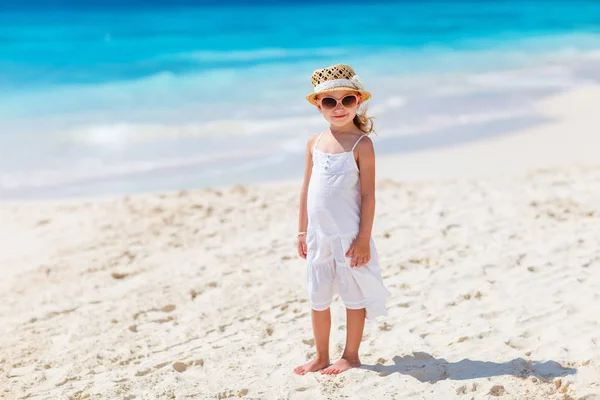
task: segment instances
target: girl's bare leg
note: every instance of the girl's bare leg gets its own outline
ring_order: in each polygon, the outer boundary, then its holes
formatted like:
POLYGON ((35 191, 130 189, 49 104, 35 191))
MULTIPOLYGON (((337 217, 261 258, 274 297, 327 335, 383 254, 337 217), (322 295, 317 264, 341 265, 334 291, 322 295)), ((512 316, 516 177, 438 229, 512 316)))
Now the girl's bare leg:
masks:
POLYGON ((312 310, 312 325, 316 348, 317 353, 315 359, 294 369, 294 372, 300 375, 303 375, 308 372, 313 372, 319 370, 328 366, 330 362, 329 357, 329 343, 331 323, 331 315, 329 307, 328 309, 321 311, 312 310))
POLYGON ((357 367, 361 365, 358 353, 363 334, 366 314, 365 309, 357 309, 359 310, 346 309, 347 315, 347 330, 346 345, 342 357, 332 365, 321 372, 323 374, 335 375, 343 372, 349 369, 357 367))

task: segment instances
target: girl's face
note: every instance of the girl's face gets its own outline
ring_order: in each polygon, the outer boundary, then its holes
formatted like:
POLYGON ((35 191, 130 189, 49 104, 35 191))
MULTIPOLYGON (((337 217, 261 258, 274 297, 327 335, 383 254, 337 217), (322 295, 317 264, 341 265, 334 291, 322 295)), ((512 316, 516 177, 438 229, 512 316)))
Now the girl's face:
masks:
POLYGON ((319 95, 317 99, 317 107, 329 123, 335 126, 344 126, 352 122, 356 114, 361 101, 359 93, 352 91, 336 91, 319 95))

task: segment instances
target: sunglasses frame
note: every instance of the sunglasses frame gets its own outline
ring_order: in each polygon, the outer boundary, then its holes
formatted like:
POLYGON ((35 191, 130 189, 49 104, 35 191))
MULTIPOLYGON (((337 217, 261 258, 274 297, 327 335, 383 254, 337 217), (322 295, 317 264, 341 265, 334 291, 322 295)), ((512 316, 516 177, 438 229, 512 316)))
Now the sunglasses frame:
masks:
POLYGON ((319 104, 323 110, 330 111, 336 109, 339 102, 342 106, 342 107, 347 109, 352 108, 358 105, 360 98, 358 95, 354 94, 348 94, 341 99, 339 100, 333 97, 329 96, 323 97, 319 99, 319 104), (327 108, 323 106, 323 100, 328 98, 332 99, 336 101, 336 104, 331 108, 327 108), (355 103, 353 106, 347 107, 343 104, 343 100, 348 97, 354 97, 355 99, 355 103))

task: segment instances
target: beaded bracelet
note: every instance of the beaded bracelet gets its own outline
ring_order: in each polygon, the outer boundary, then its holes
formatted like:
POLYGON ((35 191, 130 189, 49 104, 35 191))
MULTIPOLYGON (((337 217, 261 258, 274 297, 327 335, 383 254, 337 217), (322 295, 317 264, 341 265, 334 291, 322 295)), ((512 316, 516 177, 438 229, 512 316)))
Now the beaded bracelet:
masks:
POLYGON ((298 237, 302 236, 306 234, 306 232, 300 232, 297 234, 297 238, 298 237))

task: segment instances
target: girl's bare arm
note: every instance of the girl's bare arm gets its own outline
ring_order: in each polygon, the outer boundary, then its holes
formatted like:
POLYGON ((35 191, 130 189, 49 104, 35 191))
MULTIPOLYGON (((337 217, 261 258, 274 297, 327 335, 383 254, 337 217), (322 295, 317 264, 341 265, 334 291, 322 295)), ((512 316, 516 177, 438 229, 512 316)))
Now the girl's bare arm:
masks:
POLYGON ((299 222, 298 228, 300 232, 305 232, 307 227, 308 222, 307 211, 307 197, 308 187, 312 171, 312 148, 313 136, 307 140, 306 148, 305 163, 305 169, 303 183, 301 188, 300 199, 299 222))
POLYGON ((357 147, 358 154, 357 160, 359 168, 359 173, 361 204, 361 211, 359 231, 357 236, 346 253, 346 257, 351 257, 350 266, 355 267, 364 265, 371 260, 370 241, 374 218, 375 206, 375 156, 372 141, 368 138, 363 138, 357 147))
MULTIPOLYGON (((306 149, 304 177, 300 195, 298 232, 306 232, 308 224, 307 207, 307 198, 308 188, 312 171, 312 150, 313 144, 317 135, 313 135, 307 140, 306 149)), ((306 251, 307 253, 305 236, 300 236, 298 242, 298 253, 302 258, 306 258, 306 251)))
POLYGON ((361 201, 361 215, 358 239, 370 240, 374 220, 375 210, 375 154, 373 144, 370 138, 366 137, 361 141, 357 147, 358 151, 358 158, 361 201))

